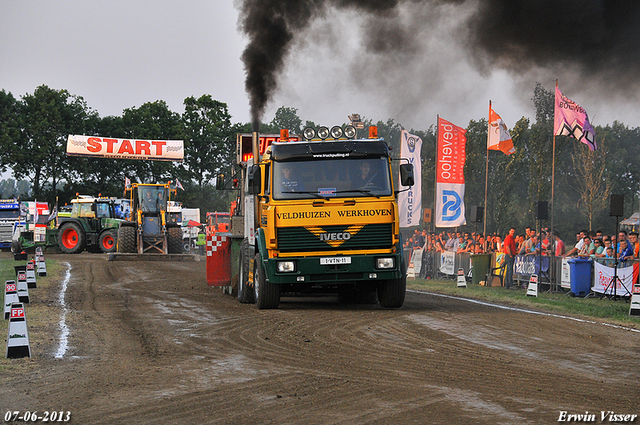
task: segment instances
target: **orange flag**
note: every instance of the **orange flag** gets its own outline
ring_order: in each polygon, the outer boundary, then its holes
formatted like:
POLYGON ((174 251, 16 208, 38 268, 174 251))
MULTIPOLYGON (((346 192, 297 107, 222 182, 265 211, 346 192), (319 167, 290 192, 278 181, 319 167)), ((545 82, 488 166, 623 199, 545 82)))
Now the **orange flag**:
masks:
POLYGON ((514 153, 515 151, 512 140, 506 125, 498 114, 494 111, 490 104, 489 116, 488 139, 488 144, 487 149, 492 150, 499 150, 508 155, 514 153))

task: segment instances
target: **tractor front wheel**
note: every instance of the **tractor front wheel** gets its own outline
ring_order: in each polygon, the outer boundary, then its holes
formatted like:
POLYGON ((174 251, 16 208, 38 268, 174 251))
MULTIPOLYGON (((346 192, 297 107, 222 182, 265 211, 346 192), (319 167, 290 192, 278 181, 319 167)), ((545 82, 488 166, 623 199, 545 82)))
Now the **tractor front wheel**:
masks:
POLYGON ((102 233, 99 238, 99 245, 102 252, 107 253, 116 252, 116 246, 117 234, 115 230, 107 230, 102 233))

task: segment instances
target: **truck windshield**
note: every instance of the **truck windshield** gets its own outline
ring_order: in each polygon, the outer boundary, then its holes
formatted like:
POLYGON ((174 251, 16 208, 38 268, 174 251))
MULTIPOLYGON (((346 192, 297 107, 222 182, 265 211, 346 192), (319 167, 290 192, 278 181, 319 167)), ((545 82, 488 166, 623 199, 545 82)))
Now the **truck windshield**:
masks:
POLYGON ((315 198, 344 197, 391 196, 390 170, 387 158, 334 158, 321 160, 292 162, 274 162, 273 171, 273 199, 308 199, 315 198))
POLYGON ((20 215, 20 210, 18 209, 0 209, 0 219, 19 219, 20 215))

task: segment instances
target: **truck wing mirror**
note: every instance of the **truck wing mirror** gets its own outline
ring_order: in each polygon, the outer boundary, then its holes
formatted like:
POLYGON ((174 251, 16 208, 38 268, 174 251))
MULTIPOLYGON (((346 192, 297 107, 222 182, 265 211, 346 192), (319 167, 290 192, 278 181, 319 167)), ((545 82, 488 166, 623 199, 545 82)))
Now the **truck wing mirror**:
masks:
POLYGON ((261 187, 261 171, 259 165, 254 165, 249 169, 248 182, 248 194, 259 194, 261 187))
POLYGON ((413 164, 401 164, 400 167, 401 186, 413 186, 415 182, 414 181, 414 172, 413 164))

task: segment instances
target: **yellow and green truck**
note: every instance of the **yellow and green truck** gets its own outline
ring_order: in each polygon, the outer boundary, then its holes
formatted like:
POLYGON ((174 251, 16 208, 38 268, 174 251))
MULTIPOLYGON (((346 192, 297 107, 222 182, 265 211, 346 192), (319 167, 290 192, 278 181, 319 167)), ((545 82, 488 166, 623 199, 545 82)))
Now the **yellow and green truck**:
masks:
MULTIPOLYGON (((253 302, 261 309, 277 308, 282 294, 335 293, 344 300, 378 300, 382 307, 398 308, 403 305, 406 288, 406 276, 403 258, 396 189, 392 177, 392 160, 389 147, 383 139, 377 138, 375 126, 369 129, 370 137, 357 139, 353 126, 336 127, 307 128, 301 137, 290 137, 285 129, 280 135, 238 135, 237 154, 239 170, 225 182, 224 176, 218 175, 218 187, 236 186, 240 191, 231 219, 230 233, 239 242, 239 248, 232 250, 238 273, 237 295, 240 302, 247 303, 253 302), (253 158, 260 158, 254 165, 253 158)), ((411 186, 413 182, 413 168, 409 163, 400 165, 400 176, 403 186, 411 186)))

